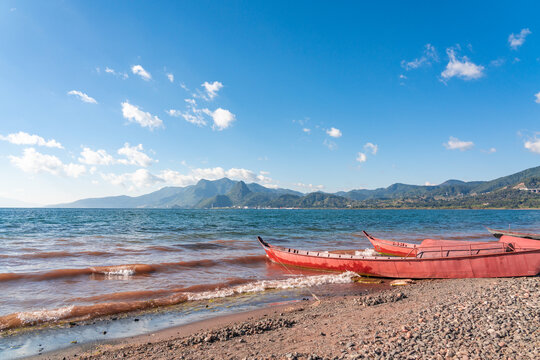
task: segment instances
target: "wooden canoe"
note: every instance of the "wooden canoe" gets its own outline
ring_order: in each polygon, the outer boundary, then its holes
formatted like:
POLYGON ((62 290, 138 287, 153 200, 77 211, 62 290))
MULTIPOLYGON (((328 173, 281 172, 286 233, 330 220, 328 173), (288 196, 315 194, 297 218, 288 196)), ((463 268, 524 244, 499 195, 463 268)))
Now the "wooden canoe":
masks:
POLYGON ((258 240, 264 249, 268 258, 273 262, 283 265, 338 272, 351 271, 362 275, 391 278, 411 278, 416 279, 439 278, 483 278, 502 277, 535 276, 540 273, 540 249, 518 250, 501 247, 497 253, 481 253, 470 255, 456 255, 452 252, 445 253, 425 251, 414 257, 363 256, 344 254, 337 254, 319 251, 307 251, 274 246, 267 243, 258 236, 258 240))
POLYGON ((496 237, 499 238, 502 236, 510 236, 524 238, 538 240, 540 240, 540 234, 528 233, 511 231, 509 230, 499 230, 488 228, 487 229, 488 231, 496 237))
POLYGON ((362 231, 371 243, 376 251, 384 255, 395 256, 415 257, 420 253, 424 251, 432 251, 439 250, 443 252, 451 251, 455 254, 472 254, 492 252, 496 253, 502 248, 511 247, 521 249, 540 248, 540 242, 533 240, 522 238, 512 237, 504 235, 498 241, 478 242, 451 240, 443 240, 425 239, 420 244, 416 244, 380 239, 376 238, 364 231, 362 231))

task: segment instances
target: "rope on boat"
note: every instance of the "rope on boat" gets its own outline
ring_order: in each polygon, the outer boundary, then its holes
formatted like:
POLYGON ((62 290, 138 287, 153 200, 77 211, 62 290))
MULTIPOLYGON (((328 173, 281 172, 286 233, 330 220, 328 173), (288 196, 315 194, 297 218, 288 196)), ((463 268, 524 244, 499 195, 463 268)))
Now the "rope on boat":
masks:
MULTIPOLYGON (((309 287, 307 287, 308 292, 309 291, 313 298, 315 298, 317 301, 311 306, 318 306, 321 301, 309 287)), ((294 275, 286 265, 284 265, 276 256, 275 260, 291 275, 294 275)))

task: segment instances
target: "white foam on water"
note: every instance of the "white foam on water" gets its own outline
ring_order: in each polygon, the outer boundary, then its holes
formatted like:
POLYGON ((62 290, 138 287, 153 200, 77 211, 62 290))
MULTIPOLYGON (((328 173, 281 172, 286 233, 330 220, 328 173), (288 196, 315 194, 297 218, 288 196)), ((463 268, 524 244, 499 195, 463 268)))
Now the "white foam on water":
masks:
POLYGON ((24 312, 17 314, 17 318, 24 324, 30 324, 36 322, 41 322, 56 321, 68 317, 71 313, 74 307, 73 305, 57 309, 49 310, 39 310, 28 312, 24 312))
POLYGON ((355 256, 369 256, 367 257, 377 256, 378 254, 373 248, 370 248, 359 251, 355 251, 355 256))
POLYGON ((108 278, 128 278, 136 274, 136 272, 133 268, 129 267, 117 267, 107 270, 98 270, 94 268, 91 268, 93 272, 93 273, 105 275, 108 278))
POLYGON ((351 283, 353 282, 352 278, 358 276, 356 273, 348 271, 340 274, 330 275, 321 275, 300 277, 290 278, 282 280, 263 280, 250 283, 229 288, 203 292, 199 293, 191 293, 187 294, 188 300, 206 300, 216 298, 220 298, 232 296, 244 293, 260 292, 271 289, 289 289, 306 287, 310 287, 328 284, 340 284, 351 283))

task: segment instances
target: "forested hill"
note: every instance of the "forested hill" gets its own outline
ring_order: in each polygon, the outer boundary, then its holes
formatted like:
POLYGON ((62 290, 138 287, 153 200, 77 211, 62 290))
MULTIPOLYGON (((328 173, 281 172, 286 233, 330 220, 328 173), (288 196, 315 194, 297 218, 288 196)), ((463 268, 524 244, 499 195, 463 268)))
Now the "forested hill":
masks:
POLYGON ((235 181, 225 178, 213 181, 201 180, 195 185, 184 187, 166 187, 146 195, 136 197, 122 196, 86 199, 67 204, 56 205, 51 207, 86 208, 236 208, 240 207, 259 208, 540 208, 540 166, 489 181, 478 181, 466 182, 458 180, 449 180, 441 184, 432 186, 410 185, 397 183, 385 188, 371 190, 363 189, 340 192, 334 194, 319 192, 305 194, 289 189, 270 189, 255 183, 247 184, 242 181, 235 181))

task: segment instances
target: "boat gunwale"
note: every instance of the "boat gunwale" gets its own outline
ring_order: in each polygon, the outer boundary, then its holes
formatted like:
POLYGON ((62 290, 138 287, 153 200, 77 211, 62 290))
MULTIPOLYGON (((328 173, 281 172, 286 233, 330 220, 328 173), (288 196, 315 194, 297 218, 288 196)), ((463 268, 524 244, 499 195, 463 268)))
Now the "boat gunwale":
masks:
POLYGON ((497 238, 499 238, 503 236, 508 236, 517 237, 535 240, 540 240, 540 234, 532 233, 515 232, 510 230, 499 230, 486 227, 487 230, 493 235, 497 238))
POLYGON ((501 256, 527 254, 536 252, 540 253, 540 248, 532 248, 534 249, 522 248, 507 252, 503 252, 487 254, 475 254, 440 257, 430 257, 426 258, 420 257, 379 256, 342 255, 321 251, 314 251, 302 250, 271 245, 265 242, 262 245, 265 250, 271 250, 284 253, 313 258, 318 258, 340 260, 388 261, 433 261, 467 259, 486 257, 501 256), (310 252, 316 253, 318 254, 310 254, 310 252), (324 255, 319 255, 320 253, 324 253, 324 255))

